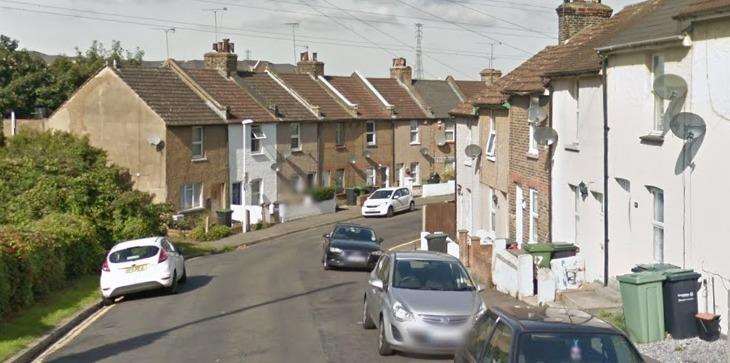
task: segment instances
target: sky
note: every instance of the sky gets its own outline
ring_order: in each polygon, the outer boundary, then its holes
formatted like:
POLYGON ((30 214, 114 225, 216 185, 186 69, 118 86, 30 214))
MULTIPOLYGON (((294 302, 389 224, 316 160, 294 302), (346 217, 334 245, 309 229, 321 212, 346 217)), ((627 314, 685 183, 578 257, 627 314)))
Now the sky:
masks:
MULTIPOLYGON (((557 16, 554 10, 563 0, 0 0, 0 33, 20 41, 20 47, 49 54, 75 54, 75 48, 87 49, 95 39, 109 46, 112 40, 119 40, 126 49, 141 48, 147 61, 167 58, 165 35, 167 28, 169 56, 178 60, 201 59, 204 53, 210 50, 216 38, 230 38, 240 59, 263 59, 278 63, 294 63, 295 55, 308 49, 318 53, 318 58, 325 63, 325 73, 336 75, 348 75, 357 70, 368 76, 387 76, 393 57, 404 56, 411 66, 416 66, 416 23, 422 24, 423 78, 441 79, 451 74, 458 79, 478 79, 479 71, 490 66, 507 72, 547 45, 557 44, 557 16), (224 9, 218 12, 218 33, 214 31, 214 9, 224 9), (293 42, 292 29, 297 37, 293 42)), ((638 0, 603 0, 616 11, 638 0)))

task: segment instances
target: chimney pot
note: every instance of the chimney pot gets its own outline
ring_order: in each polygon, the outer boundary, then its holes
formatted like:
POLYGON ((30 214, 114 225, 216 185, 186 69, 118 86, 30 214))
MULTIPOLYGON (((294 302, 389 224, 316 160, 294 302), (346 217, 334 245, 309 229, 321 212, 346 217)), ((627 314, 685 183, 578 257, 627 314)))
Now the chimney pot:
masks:
POLYGON ((502 72, 500 70, 487 68, 488 69, 485 69, 480 72, 481 80, 487 84, 487 85, 491 85, 495 83, 502 76, 502 72))
POLYGON ((390 70, 390 74, 391 78, 396 79, 407 85, 412 85, 412 68, 407 65, 406 59, 402 57, 397 58, 393 59, 392 66, 390 70))
POLYGON ((213 43, 213 52, 206 53, 204 56, 204 62, 205 68, 218 70, 224 76, 229 76, 237 71, 237 56, 234 52, 234 43, 231 43, 229 38, 224 38, 221 42, 213 43))
POLYGON ((324 75, 324 62, 318 61, 316 52, 312 52, 312 57, 310 60, 309 51, 300 53, 300 60, 297 64, 297 73, 304 74, 310 74, 315 77, 319 76, 324 75))
POLYGON ((601 0, 564 0, 562 4, 556 9, 558 15, 559 27, 559 43, 562 44, 578 32, 585 28, 599 23, 611 17, 613 11, 611 7, 601 3, 601 0))

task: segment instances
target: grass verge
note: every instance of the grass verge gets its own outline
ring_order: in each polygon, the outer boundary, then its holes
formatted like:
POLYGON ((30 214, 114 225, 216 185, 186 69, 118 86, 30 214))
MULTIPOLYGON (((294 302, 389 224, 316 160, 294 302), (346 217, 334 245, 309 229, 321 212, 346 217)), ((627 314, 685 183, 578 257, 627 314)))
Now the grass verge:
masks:
POLYGON ((98 275, 88 275, 80 278, 71 283, 64 289, 51 293, 42 300, 14 315, 12 319, 0 321, 0 361, 4 361, 53 328, 67 318, 87 307, 100 299, 98 275))

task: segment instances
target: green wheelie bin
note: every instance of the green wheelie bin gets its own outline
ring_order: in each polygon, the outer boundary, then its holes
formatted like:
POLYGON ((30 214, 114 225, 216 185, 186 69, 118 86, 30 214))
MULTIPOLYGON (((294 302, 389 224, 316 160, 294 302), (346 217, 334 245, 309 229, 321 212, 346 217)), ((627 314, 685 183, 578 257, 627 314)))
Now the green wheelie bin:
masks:
POLYGON ((662 283, 666 278, 663 274, 654 272, 640 272, 618 276, 623 304, 626 327, 630 337, 635 343, 648 343, 662 340, 664 336, 664 316, 662 283))
POLYGON ((530 254, 534 256, 535 262, 538 268, 550 268, 550 263, 553 258, 560 258, 564 257, 575 256, 578 248, 574 244, 568 243, 535 243, 533 244, 529 244, 523 245, 523 249, 530 254))

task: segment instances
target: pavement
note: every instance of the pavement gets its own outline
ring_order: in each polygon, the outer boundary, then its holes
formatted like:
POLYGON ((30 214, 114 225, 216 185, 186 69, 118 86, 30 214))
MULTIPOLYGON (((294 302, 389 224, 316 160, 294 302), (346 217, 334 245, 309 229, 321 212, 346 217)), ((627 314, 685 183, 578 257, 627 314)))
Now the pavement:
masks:
MULTIPOLYGON (((45 360, 51 362, 151 362, 168 361, 191 362, 376 362, 443 361, 451 358, 407 355, 380 357, 377 352, 377 331, 363 329, 360 323, 363 293, 367 278, 367 271, 324 271, 320 263, 322 235, 330 230, 332 224, 292 233, 233 252, 196 258, 187 262, 188 281, 177 295, 154 293, 141 294, 118 302, 75 335, 49 353, 45 360)), ((404 246, 419 237, 422 213, 420 209, 414 212, 399 214, 392 218, 354 219, 356 223, 372 226, 384 240, 384 247, 404 246)), ((497 293, 496 297, 486 301, 491 304, 504 297, 497 293)))

